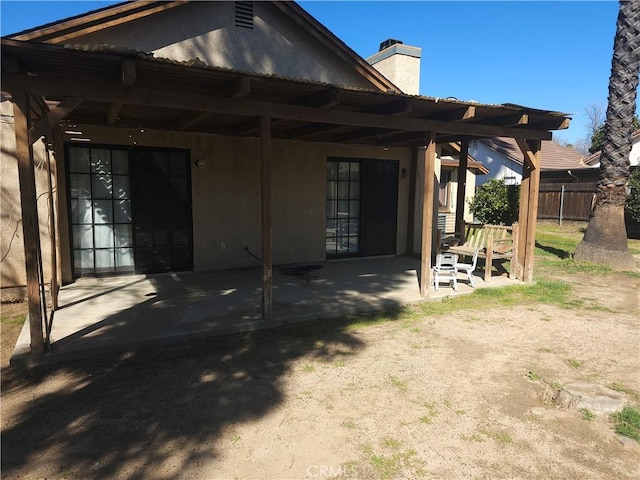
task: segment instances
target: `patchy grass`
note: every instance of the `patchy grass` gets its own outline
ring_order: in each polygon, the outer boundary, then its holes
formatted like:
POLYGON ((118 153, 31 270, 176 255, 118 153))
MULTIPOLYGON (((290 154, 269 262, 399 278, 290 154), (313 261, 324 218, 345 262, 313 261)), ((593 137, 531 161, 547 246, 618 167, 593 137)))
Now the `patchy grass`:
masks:
POLYGON ((581 408, 580 410, 581 416, 583 420, 590 421, 594 419, 595 418, 595 414, 588 409, 586 408, 581 408))
POLYGON ((626 406, 622 411, 612 415, 615 425, 615 432, 632 439, 640 443, 640 410, 637 408, 626 406))

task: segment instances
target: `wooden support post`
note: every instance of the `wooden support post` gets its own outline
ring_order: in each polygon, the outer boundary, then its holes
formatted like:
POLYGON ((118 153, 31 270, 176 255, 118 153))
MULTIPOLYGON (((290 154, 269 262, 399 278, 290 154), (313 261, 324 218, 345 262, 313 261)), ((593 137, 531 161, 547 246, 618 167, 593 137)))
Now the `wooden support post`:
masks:
POLYGON ((407 221, 408 221, 407 244, 406 246, 407 250, 407 255, 412 256, 414 255, 415 237, 415 213, 417 194, 416 196, 417 178, 417 165, 419 153, 420 151, 418 147, 414 146, 411 151, 411 160, 409 176, 409 205, 407 221))
POLYGON ((455 232, 464 232, 464 213, 465 209, 466 187, 467 172, 468 160, 469 140, 465 138, 461 142, 461 148, 459 156, 459 166, 458 170, 457 193, 455 226, 455 232))
POLYGON ((515 139, 524 155, 523 170, 523 178, 521 186, 521 196, 519 214, 519 240, 517 269, 521 280, 528 283, 533 280, 533 270, 534 266, 536 225, 539 193, 540 171, 540 158, 541 142, 536 140, 515 139))
POLYGON ((59 289, 58 278, 57 249, 57 225, 56 221, 54 196, 53 179, 53 171, 50 151, 47 142, 48 138, 45 138, 43 142, 45 145, 45 149, 47 161, 47 166, 49 205, 50 236, 51 246, 51 292, 52 310, 57 310, 58 306, 58 293, 59 289))
POLYGON ((431 260, 432 254, 433 220, 435 182, 436 136, 435 132, 430 132, 428 136, 429 141, 425 149, 421 152, 423 155, 421 159, 424 169, 424 178, 422 202, 422 227, 421 250, 420 283, 420 293, 422 297, 428 296, 428 290, 431 278, 431 260))
POLYGON ((16 139, 16 154, 18 166, 25 258, 30 335, 31 354, 41 355, 44 351, 43 323, 40 290, 39 261, 41 255, 34 166, 33 153, 28 132, 30 127, 28 94, 21 92, 14 92, 12 96, 14 116, 14 127, 16 139))
POLYGON ((271 235, 272 227, 271 204, 271 121, 269 117, 263 116, 260 121, 261 133, 261 221, 262 243, 263 274, 262 297, 262 316, 263 320, 272 320, 272 250, 271 235))

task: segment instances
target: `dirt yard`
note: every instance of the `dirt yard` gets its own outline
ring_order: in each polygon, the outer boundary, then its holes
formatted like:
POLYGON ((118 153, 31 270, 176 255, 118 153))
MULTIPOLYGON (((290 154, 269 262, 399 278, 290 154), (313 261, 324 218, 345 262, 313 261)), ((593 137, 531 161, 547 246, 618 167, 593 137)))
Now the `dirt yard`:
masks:
POLYGON ((586 419, 580 411, 556 409, 548 398, 557 386, 575 381, 591 381, 628 391, 631 403, 637 405, 640 388, 640 276, 613 274, 604 277, 583 273, 566 276, 573 289, 571 309, 539 302, 472 309, 431 316, 415 309, 397 315, 391 321, 324 332, 320 330, 263 332, 249 336, 205 341, 145 352, 70 363, 27 371, 2 371, 2 478, 7 479, 307 479, 346 478, 371 479, 546 478, 581 479, 640 478, 640 444, 619 442, 607 415, 586 419))

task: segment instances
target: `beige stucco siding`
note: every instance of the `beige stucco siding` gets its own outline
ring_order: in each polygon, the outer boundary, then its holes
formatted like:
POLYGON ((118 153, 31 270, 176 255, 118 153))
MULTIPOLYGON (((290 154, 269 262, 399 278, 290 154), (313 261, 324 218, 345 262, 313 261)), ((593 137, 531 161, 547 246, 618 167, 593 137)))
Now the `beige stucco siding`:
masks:
MULTIPOLYGON (((245 251, 245 246, 259 256, 261 251, 260 166, 260 143, 258 139, 246 139, 208 135, 116 129, 102 129, 78 126, 85 137, 98 144, 127 145, 146 146, 188 149, 191 157, 193 239, 194 267, 195 271, 255 266, 260 264, 245 251), (199 169, 195 164, 200 159, 206 164, 199 169)), ((331 156, 395 160, 399 161, 399 169, 409 169, 410 151, 406 149, 365 148, 328 144, 273 140, 271 153, 272 165, 272 222, 273 260, 275 264, 321 261, 325 259, 326 159, 331 156)), ((406 254, 409 180, 400 178, 398 192, 397 254, 406 254)), ((71 281, 70 246, 65 208, 61 217, 64 280, 71 281)), ((62 146, 57 153, 57 158, 62 158, 63 150, 62 146)), ((60 182, 64 184, 64 175, 61 168, 60 182)))
MULTIPOLYGON (((0 167, 0 285, 3 290, 1 299, 9 301, 20 298, 22 292, 18 290, 5 290, 14 287, 21 287, 26 285, 26 276, 20 200, 20 193, 13 116, 13 106, 9 100, 1 102, 0 142, 1 148, 0 167)), ((44 275, 46 279, 50 279, 51 251, 49 220, 49 186, 44 145, 41 141, 37 141, 33 146, 36 181, 37 201, 41 239, 44 275)))
POLYGON ((234 2, 194 2, 131 22, 99 31, 74 39, 76 44, 106 44, 124 46, 141 51, 152 52, 157 56, 183 61, 198 58, 211 66, 223 67, 245 72, 254 72, 329 83, 339 85, 371 88, 371 84, 354 71, 353 67, 339 58, 329 48, 292 21, 274 6, 266 2, 254 2, 254 29, 250 30, 235 26, 234 2))

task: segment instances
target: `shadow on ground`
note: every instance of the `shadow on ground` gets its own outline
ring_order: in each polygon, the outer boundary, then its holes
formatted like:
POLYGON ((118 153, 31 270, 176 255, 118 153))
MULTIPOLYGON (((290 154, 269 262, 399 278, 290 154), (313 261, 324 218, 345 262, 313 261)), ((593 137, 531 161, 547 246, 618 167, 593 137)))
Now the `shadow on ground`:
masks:
MULTIPOLYGON (((217 439, 222 432, 235 424, 262 417, 284 401, 281 387, 287 376, 292 362, 303 356, 309 356, 311 361, 331 361, 334 357, 362 349, 365 345, 345 329, 345 319, 292 325, 268 331, 215 338, 139 352, 107 356, 95 359, 41 367, 30 370, 2 372, 3 403, 2 464, 3 479, 35 474, 28 467, 50 462, 47 472, 38 472, 36 477, 59 475, 72 478, 176 478, 177 474, 221 454, 217 439), (176 451, 180 451, 181 464, 175 464, 176 451)), ((398 318, 401 309, 394 309, 385 314, 391 319, 398 318)))
POLYGON ((561 249, 556 248, 542 244, 536 241, 535 243, 535 247, 541 250, 551 254, 558 257, 559 259, 563 259, 570 258, 571 252, 561 249))

